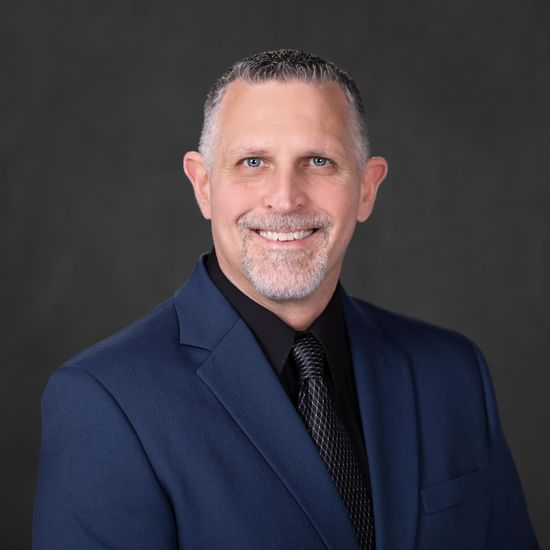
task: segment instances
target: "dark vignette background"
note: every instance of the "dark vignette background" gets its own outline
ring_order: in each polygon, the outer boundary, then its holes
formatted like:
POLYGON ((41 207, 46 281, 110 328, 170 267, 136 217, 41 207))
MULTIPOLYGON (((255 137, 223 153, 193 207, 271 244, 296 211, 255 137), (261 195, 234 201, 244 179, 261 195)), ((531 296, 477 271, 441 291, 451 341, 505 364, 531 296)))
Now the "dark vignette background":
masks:
POLYGON ((289 47, 309 49, 337 62, 355 76, 368 107, 374 150, 388 158, 391 168, 372 219, 357 230, 343 278, 348 291, 383 306, 464 332, 481 346, 490 362, 503 423, 519 469, 541 546, 550 548, 549 449, 548 358, 542 351, 549 337, 549 242, 550 4, 542 0, 486 2, 408 1, 324 4, 320 2, 228 3, 141 2, 127 1, 4 2, 0 8, 1 76, 0 200, 2 277, 0 404, 2 480, 1 539, 3 548, 28 548, 40 429, 39 403, 42 390, 51 372, 73 353, 114 332, 172 294, 190 274, 198 254, 210 247, 209 227, 202 221, 179 165, 183 151, 196 147, 203 97, 213 80, 235 59, 264 48, 289 47))

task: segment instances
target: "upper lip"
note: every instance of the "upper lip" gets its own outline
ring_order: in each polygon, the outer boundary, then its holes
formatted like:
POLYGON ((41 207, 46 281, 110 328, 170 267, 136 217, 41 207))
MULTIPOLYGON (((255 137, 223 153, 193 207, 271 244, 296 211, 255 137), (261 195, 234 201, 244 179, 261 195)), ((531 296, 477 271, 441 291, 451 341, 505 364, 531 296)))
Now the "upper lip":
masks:
POLYGON ((283 241, 287 242, 288 241, 301 240, 306 238, 310 236, 314 233, 314 229, 306 229, 308 230, 288 231, 275 231, 259 230, 257 233, 264 238, 271 239, 269 240, 283 241))
POLYGON ((312 231, 318 229, 317 227, 313 227, 291 228, 281 228, 261 227, 253 228, 251 230, 258 231, 267 231, 277 233, 292 233, 306 231, 312 231))

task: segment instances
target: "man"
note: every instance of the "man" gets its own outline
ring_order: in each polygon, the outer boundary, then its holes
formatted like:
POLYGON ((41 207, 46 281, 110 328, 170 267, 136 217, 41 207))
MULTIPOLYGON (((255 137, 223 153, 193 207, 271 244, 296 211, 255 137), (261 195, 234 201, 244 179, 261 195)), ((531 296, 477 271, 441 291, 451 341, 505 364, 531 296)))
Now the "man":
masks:
POLYGON ((199 151, 186 153, 183 163, 203 216, 211 221, 214 250, 199 260, 195 273, 173 298, 125 330, 74 358, 52 376, 43 399, 43 439, 34 525, 35 548, 270 548, 469 549, 531 549, 537 547, 514 466, 501 431, 488 371, 478 350, 462 336, 398 316, 347 296, 338 283, 345 252, 357 223, 370 217, 378 187, 388 171, 385 159, 369 155, 363 106, 354 82, 337 66, 304 52, 284 50, 259 53, 233 65, 208 94, 199 151))

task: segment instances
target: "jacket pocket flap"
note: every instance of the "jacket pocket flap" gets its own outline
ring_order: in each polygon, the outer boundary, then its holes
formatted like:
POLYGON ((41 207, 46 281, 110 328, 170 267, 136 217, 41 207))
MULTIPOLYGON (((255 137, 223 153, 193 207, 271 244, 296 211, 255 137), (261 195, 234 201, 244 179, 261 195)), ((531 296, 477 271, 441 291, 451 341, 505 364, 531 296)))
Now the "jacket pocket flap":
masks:
POLYGON ((476 470, 467 474, 435 485, 421 490, 421 496, 425 511, 428 513, 434 513, 483 496, 488 492, 488 485, 485 473, 481 470, 476 470))

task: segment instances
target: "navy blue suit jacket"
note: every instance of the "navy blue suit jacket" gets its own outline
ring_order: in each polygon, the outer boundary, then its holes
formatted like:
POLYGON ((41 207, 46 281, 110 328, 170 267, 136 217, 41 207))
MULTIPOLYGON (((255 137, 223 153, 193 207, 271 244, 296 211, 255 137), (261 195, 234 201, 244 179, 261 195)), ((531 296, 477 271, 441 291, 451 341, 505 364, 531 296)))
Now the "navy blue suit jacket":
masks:
MULTIPOLYGON (((33 532, 35 549, 243 549, 355 549, 357 542, 345 508, 310 437, 251 332, 209 278, 201 260, 193 276, 174 297, 131 326, 72 359, 51 377, 43 397, 43 434, 33 532)), ((344 295, 343 302, 370 469, 378 550, 422 550, 537 549, 528 517, 521 487, 500 427, 488 370, 478 350, 460 335, 398 316, 344 295)))

